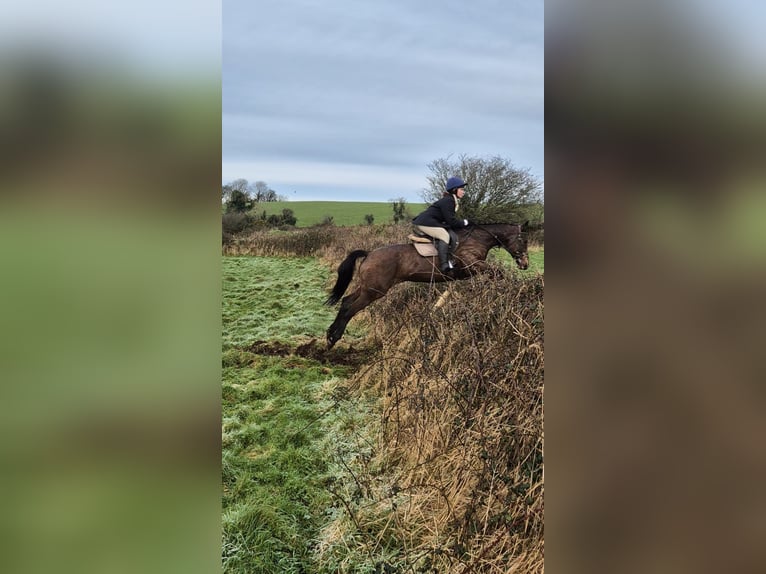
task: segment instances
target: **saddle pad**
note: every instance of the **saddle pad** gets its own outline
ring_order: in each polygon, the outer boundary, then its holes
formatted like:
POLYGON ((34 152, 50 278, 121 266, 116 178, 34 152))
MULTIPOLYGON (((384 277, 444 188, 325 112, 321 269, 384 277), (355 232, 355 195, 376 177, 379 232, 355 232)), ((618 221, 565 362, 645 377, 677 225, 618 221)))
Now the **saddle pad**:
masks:
POLYGON ((417 251, 421 256, 428 257, 437 255, 437 251, 433 244, 429 242, 430 243, 413 243, 413 244, 417 251))

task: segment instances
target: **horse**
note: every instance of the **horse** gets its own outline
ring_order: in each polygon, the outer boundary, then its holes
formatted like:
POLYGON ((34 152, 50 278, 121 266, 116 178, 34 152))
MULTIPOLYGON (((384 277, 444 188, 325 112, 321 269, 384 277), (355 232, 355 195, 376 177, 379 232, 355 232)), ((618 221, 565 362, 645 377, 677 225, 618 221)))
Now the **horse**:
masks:
POLYGON ((526 232, 529 228, 529 222, 520 225, 504 223, 486 224, 472 224, 457 231, 458 246, 453 256, 457 266, 446 274, 440 273, 437 256, 421 256, 413 244, 397 244, 381 247, 369 252, 364 250, 353 250, 338 267, 338 279, 325 303, 330 307, 340 301, 353 278, 357 260, 362 260, 358 270, 358 286, 352 293, 343 298, 337 315, 326 334, 328 349, 333 347, 342 336, 350 319, 372 303, 385 295, 392 286, 405 281, 435 283, 465 279, 488 271, 490 267, 486 260, 489 250, 495 247, 502 247, 513 257, 518 267, 523 270, 529 267, 526 232))

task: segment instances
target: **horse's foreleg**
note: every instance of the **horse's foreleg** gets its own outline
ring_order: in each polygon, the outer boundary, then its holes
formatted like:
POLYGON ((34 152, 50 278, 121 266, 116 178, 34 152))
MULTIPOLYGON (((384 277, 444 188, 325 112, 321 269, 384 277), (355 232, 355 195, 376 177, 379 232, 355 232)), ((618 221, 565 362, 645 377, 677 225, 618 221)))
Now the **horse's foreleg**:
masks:
POLYGON ((441 293, 441 294, 434 306, 435 309, 441 308, 445 303, 450 294, 450 290, 446 290, 441 293))

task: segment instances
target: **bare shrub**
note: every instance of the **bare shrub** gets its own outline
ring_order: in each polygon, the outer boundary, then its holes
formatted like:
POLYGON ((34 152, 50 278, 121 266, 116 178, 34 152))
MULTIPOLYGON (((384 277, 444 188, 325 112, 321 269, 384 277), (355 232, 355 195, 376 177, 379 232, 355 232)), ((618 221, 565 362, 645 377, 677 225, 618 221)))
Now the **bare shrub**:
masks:
POLYGON ((237 211, 233 211, 222 214, 222 228, 223 234, 230 235, 234 235, 249 231, 258 226, 258 219, 251 214, 237 211))
MULTIPOLYGON (((445 288, 404 284, 368 310, 373 340, 380 348, 379 359, 358 374, 353 383, 383 397, 383 416, 375 455, 349 469, 354 487, 344 494, 336 491, 346 512, 333 526, 344 531, 344 545, 353 544, 357 553, 381 564, 380 559, 397 571, 480 572, 543 572, 543 276, 523 279, 509 275, 491 282, 483 278, 450 284, 440 306, 435 306, 445 288)), ((333 545, 324 547, 325 555, 333 555, 333 545)))
POLYGON ((341 228, 337 229, 336 241, 329 245, 322 251, 321 256, 323 260, 334 269, 353 250, 360 249, 371 251, 377 248, 397 243, 407 243, 406 238, 413 228, 408 224, 389 224, 376 226, 358 226, 341 228))

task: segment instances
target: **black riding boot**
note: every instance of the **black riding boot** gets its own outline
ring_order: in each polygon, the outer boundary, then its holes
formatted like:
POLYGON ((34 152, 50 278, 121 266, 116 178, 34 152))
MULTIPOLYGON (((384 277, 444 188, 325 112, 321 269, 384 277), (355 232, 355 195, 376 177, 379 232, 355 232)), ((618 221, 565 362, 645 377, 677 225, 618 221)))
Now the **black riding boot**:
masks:
POLYGON ((436 240, 436 247, 439 259, 440 266, 439 267, 441 272, 445 274, 449 272, 451 268, 449 264, 449 257, 448 253, 449 249, 449 245, 441 240, 436 240))

